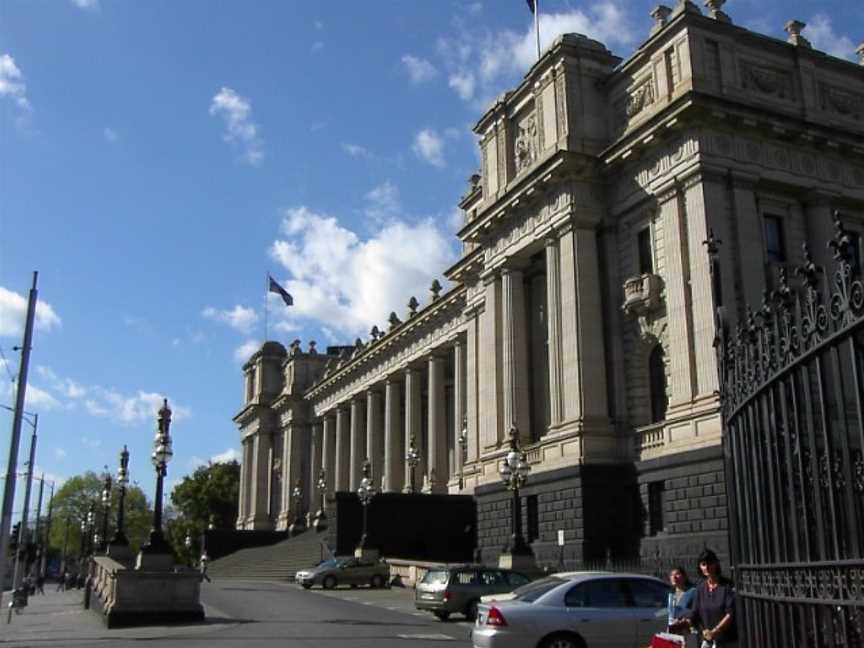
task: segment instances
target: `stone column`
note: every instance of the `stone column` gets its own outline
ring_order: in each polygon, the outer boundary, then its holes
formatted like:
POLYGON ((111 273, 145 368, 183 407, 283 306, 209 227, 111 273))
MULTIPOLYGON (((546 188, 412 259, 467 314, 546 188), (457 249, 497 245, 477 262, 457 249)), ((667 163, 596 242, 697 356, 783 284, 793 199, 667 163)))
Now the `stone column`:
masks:
POLYGON ((381 392, 370 388, 366 393, 366 455, 371 462, 372 474, 375 483, 380 485, 383 474, 384 454, 384 433, 381 406, 381 392))
POLYGON ((293 464, 298 458, 294 448, 299 431, 297 423, 291 422, 284 428, 282 440, 282 456, 280 460, 281 469, 280 474, 280 505, 279 528, 284 529, 288 527, 293 520, 295 503, 292 495, 296 474, 293 464))
POLYGON ((313 512, 317 509, 320 502, 320 492, 317 486, 319 472, 322 466, 322 457, 323 427, 320 419, 316 419, 312 425, 311 447, 310 448, 308 488, 306 490, 306 510, 313 512))
POLYGON ((334 415, 325 413, 323 417, 322 454, 322 465, 325 471, 326 488, 328 495, 332 496, 334 490, 336 471, 335 472, 336 442, 336 421, 334 415))
POLYGON ((428 415, 428 463, 429 467, 428 492, 437 493, 443 493, 447 491, 447 478, 449 473, 447 455, 446 405, 444 383, 444 359, 440 356, 433 353, 427 359, 428 375, 427 411, 428 415))
POLYGON ((606 366, 603 328, 604 324, 596 233, 593 226, 582 227, 573 225, 563 230, 559 240, 560 258, 562 344, 562 367, 565 422, 580 430, 589 427, 608 428, 606 366))
POLYGON ((253 446, 252 488, 252 508, 251 512, 252 529, 265 529, 270 528, 269 510, 270 475, 271 471, 270 460, 270 455, 272 439, 270 433, 260 430, 254 435, 253 446))
POLYGON ((464 340, 460 337, 455 340, 453 349, 454 367, 453 399, 454 403, 454 411, 452 435, 452 444, 455 460, 451 468, 451 478, 458 478, 463 468, 462 446, 459 441, 465 421, 466 410, 465 405, 465 345, 464 340))
POLYGON ((514 426, 519 430, 520 436, 525 442, 530 442, 531 436, 529 418, 529 387, 527 383, 527 348, 523 275, 521 271, 506 267, 501 270, 502 315, 501 320, 502 346, 502 360, 503 418, 504 433, 509 434, 510 427, 514 426))
MULTIPOLYGON (((763 223, 756 199, 755 187, 758 177, 734 173, 732 179, 732 198, 735 222, 738 236, 736 241, 739 252, 738 263, 741 275, 747 277, 747 281, 741 281, 744 303, 754 305, 761 303, 762 292, 765 287, 765 264, 763 223)), ((735 301, 739 298, 735 291, 726 290, 724 296, 728 313, 734 315, 743 315, 744 311, 736 312, 735 301)), ((722 240, 722 234, 715 232, 722 240)))
POLYGON ((480 362, 478 355, 479 341, 480 343, 479 326, 480 319, 475 310, 467 314, 466 357, 466 409, 468 428, 467 461, 473 462, 478 459, 481 440, 480 439, 479 402, 480 396, 479 391, 480 387, 478 377, 480 362))
POLYGON ((690 269, 686 259, 687 229, 683 206, 683 197, 677 185, 672 184, 657 193, 663 227, 667 269, 665 280, 668 337, 673 343, 669 345, 670 385, 670 408, 690 403, 696 391, 692 349, 693 339, 690 287, 690 269))
POLYGON ((500 284, 495 272, 484 277, 485 295, 484 308, 480 315, 478 360, 479 364, 479 384, 478 403, 481 449, 495 448, 501 438, 502 398, 500 315, 500 284))
POLYGON ((241 439, 241 464, 240 487, 238 509, 238 517, 235 525, 237 529, 243 529, 245 524, 248 509, 249 487, 248 481, 249 467, 249 458, 248 445, 245 439, 241 439))
POLYGON ((295 520, 297 504, 291 494, 299 479, 301 483, 301 491, 308 497, 306 485, 303 478, 304 470, 308 465, 309 444, 311 431, 310 427, 302 422, 292 422, 288 427, 285 440, 287 448, 285 461, 283 465, 284 493, 285 500, 284 509, 289 512, 288 517, 288 525, 295 520))
MULTIPOLYGON (((835 266, 832 249, 827 246, 834 236, 832 195, 820 192, 811 192, 805 197, 804 206, 804 222, 806 230, 806 241, 811 254, 816 264, 821 266, 826 273, 830 273, 835 266)), ((801 249, 788 250, 787 261, 789 265, 799 265, 803 260, 801 249)))
POLYGON ((366 433, 365 426, 366 422, 365 401, 355 397, 351 402, 350 443, 350 490, 356 490, 362 478, 362 466, 366 456, 366 433))
POLYGON ((335 472, 334 492, 350 490, 350 462, 351 458, 350 453, 350 429, 349 425, 350 417, 350 412, 345 406, 338 406, 336 414, 335 472))
POLYGON ((385 383, 384 445, 384 464, 382 480, 382 490, 386 492, 397 492, 405 485, 405 455, 406 449, 402 432, 401 403, 401 391, 400 384, 393 376, 388 376, 385 383))
POLYGON ((548 339, 549 383, 550 415, 550 427, 554 427, 560 424, 563 419, 561 334, 561 294, 560 275, 561 271, 558 238, 553 236, 546 240, 547 315, 548 339))
MULTIPOLYGON (((420 459, 415 469, 415 482, 413 486, 418 493, 423 483, 423 477, 425 473, 426 463, 421 435, 421 377, 419 369, 408 367, 405 372, 405 447, 406 453, 412 437, 419 453, 420 459)), ((406 462, 405 467, 405 481, 404 488, 407 492, 412 487, 409 483, 410 475, 410 469, 406 462)))

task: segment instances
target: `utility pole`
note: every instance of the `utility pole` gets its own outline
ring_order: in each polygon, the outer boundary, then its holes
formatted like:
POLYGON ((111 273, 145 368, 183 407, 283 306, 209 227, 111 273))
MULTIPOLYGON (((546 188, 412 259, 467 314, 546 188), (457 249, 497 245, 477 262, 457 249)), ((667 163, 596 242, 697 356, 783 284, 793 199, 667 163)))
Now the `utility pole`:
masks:
POLYGON ((44 473, 43 471, 40 481, 39 493, 37 500, 37 507, 34 525, 33 543, 37 545, 37 550, 41 546, 40 537, 40 521, 44 488, 44 473))
POLYGON ((46 527, 44 533, 44 541, 42 542, 41 563, 39 569, 39 575, 44 578, 45 574, 47 555, 50 539, 50 533, 51 529, 54 491, 55 484, 52 480, 50 498, 48 504, 48 510, 46 523, 46 527))
MULTIPOLYGON (((0 517, 0 585, 4 581, 7 568, 7 559, 12 513, 14 504, 15 488, 15 478, 20 440, 21 425, 23 416, 33 329, 38 292, 37 287, 38 272, 34 272, 32 286, 30 290, 19 368, 15 408, 11 433, 9 454, 2 506, 2 517, 0 517)), ((0 605, 2 605, 2 593, 3 587, 0 587, 0 605)))
POLYGON ((31 439, 30 451, 25 489, 25 494, 21 522, 19 529, 18 551, 17 552, 12 585, 13 592, 19 588, 23 577, 23 573, 26 569, 26 563, 27 549, 29 505, 31 495, 33 471, 37 438, 38 413, 34 415, 33 433, 31 439), (24 569, 21 568, 22 559, 22 555, 25 556, 24 561, 24 569))

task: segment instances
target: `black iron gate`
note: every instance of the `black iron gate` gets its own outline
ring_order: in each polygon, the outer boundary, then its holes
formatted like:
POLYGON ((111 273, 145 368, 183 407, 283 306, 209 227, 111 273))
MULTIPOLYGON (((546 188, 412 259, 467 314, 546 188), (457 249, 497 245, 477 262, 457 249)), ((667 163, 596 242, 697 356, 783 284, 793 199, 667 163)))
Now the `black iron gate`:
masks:
POLYGON ((823 270, 814 264, 805 245, 803 265, 795 270, 794 286, 783 271, 775 291, 766 295, 758 312, 749 312, 735 330, 721 329, 718 347, 733 555, 742 626, 742 644, 749 647, 804 648, 864 647, 864 392, 864 288, 861 277, 860 240, 846 233, 835 213, 835 235, 829 245, 833 251, 834 268, 823 270))

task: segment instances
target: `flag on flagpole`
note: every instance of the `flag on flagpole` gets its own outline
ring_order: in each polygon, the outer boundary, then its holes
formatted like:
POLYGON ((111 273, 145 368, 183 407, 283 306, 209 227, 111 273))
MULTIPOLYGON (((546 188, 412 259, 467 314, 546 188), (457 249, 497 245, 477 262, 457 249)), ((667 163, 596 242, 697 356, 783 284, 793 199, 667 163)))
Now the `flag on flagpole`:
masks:
POLYGON ((293 306, 293 299, 291 295, 279 284, 268 274, 269 282, 269 292, 279 294, 284 302, 286 306, 293 306))
POLYGON ((535 12, 535 0, 526 0, 527 3, 530 11, 531 11, 533 15, 535 12))

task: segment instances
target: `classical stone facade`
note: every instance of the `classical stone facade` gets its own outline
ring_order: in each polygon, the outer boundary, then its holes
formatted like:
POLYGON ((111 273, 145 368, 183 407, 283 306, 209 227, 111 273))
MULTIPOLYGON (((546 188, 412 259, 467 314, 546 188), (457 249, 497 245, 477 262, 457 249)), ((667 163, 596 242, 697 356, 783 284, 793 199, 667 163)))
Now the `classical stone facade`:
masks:
MULTIPOLYGON (((714 303, 734 326, 795 261, 802 242, 830 239, 832 209, 842 208, 860 254, 864 215, 864 68, 811 49, 796 21, 787 23, 788 43, 736 26, 714 1, 705 15, 691 2, 682 0, 673 9, 658 7, 649 38, 625 61, 614 56, 600 43, 574 33, 557 39, 515 89, 502 95, 476 124, 483 165, 459 204, 465 215, 462 258, 444 273, 452 285, 445 293, 436 282, 422 307, 412 296, 405 314, 392 313, 384 329, 373 328, 367 340, 319 353, 269 342, 245 364, 245 406, 235 418, 244 440, 239 529, 286 528, 294 514, 293 486, 300 482, 307 510, 317 508, 317 473, 324 468, 329 492, 357 488, 362 460, 368 456, 385 492, 411 489, 405 451, 412 441, 421 453, 415 486, 424 492, 474 494, 478 513, 478 543, 485 559, 497 554, 509 531, 509 502, 497 473, 511 425, 518 430, 533 471, 523 492, 523 525, 540 562, 558 562, 558 530, 564 530, 566 563, 598 558, 696 554, 706 543, 725 551, 727 522, 714 341, 714 303), (712 232, 723 243, 714 262, 703 245, 712 232)), ((830 252, 814 245, 817 263, 830 252)))

